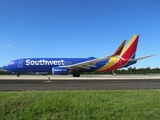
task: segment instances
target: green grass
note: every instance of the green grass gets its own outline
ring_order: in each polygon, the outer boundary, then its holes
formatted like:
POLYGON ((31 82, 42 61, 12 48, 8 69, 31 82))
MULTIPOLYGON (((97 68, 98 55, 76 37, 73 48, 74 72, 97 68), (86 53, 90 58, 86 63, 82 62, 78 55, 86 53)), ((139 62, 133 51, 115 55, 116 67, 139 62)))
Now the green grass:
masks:
POLYGON ((3 120, 132 120, 156 120, 160 119, 160 90, 113 90, 115 91, 109 90, 111 91, 60 91, 38 92, 34 91, 30 92, 0 92, 0 119, 3 120))

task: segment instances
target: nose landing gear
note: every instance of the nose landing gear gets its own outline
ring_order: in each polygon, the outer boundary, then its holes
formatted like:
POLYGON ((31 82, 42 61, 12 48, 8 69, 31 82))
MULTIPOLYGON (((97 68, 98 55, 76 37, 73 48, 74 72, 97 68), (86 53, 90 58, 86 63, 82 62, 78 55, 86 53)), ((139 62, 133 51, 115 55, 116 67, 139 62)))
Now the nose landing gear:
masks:
POLYGON ((17 73, 16 76, 19 77, 20 77, 20 73, 17 73))
POLYGON ((12 74, 18 76, 16 77, 20 77, 20 73, 18 72, 11 72, 12 74))

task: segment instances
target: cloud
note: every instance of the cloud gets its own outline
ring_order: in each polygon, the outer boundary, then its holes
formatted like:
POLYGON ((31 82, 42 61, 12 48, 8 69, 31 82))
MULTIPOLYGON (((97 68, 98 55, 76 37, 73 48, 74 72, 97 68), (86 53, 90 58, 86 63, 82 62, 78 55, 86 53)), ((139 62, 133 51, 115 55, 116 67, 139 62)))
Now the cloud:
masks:
POLYGON ((3 46, 7 47, 11 47, 11 45, 7 44, 3 46))

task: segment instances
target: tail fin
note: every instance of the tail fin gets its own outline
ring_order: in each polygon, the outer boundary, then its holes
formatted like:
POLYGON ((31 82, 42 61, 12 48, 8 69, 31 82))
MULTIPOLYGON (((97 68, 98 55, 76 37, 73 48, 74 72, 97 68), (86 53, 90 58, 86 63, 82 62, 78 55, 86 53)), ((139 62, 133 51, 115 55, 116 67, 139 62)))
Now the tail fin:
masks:
POLYGON ((127 60, 134 59, 136 54, 137 47, 139 38, 139 35, 134 35, 132 38, 122 51, 120 55, 121 57, 127 60))

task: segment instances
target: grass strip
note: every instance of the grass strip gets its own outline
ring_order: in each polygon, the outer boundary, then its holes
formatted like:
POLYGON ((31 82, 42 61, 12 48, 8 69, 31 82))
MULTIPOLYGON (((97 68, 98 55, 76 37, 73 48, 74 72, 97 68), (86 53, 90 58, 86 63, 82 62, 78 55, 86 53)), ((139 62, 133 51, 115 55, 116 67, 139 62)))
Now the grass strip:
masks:
POLYGON ((160 90, 111 90, 107 91, 103 90, 93 91, 87 91, 38 91, 16 92, 0 92, 0 119, 5 120, 63 120, 132 120, 145 120, 143 119, 149 120, 160 119, 160 90))

